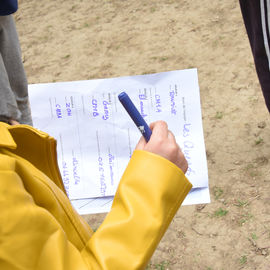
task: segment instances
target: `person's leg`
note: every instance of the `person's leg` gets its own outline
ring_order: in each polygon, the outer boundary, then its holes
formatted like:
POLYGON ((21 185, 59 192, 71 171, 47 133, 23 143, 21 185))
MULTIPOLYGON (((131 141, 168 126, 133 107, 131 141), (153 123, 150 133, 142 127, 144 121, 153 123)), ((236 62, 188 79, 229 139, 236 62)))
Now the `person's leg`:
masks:
POLYGON ((0 50, 8 77, 10 85, 16 99, 17 105, 21 113, 21 118, 17 119, 20 123, 32 125, 31 111, 30 110, 28 95, 28 85, 22 61, 21 56, 21 51, 18 37, 14 20, 11 14, 8 16, 1 16, 0 18, 2 27, 1 32, 0 50))
MULTIPOLYGON (((19 120, 21 117, 21 113, 18 108, 16 99, 10 85, 8 76, 5 67, 2 57, 1 52, 0 55, 0 121, 8 123, 11 119, 20 121, 19 120)), ((0 19, 0 41, 1 39, 1 17, 0 19)))
POLYGON ((0 16, 0 121, 7 122, 12 119, 15 120, 19 120, 21 117, 21 113, 18 107, 15 95, 11 88, 8 75, 6 69, 4 61, 3 62, 1 47, 2 49, 2 42, 5 38, 4 37, 6 34, 4 29, 6 24, 5 22, 6 20, 6 16, 0 16))
POLYGON ((248 36, 254 60, 257 73, 263 93, 268 110, 270 113, 270 0, 239 0, 243 18, 248 36))

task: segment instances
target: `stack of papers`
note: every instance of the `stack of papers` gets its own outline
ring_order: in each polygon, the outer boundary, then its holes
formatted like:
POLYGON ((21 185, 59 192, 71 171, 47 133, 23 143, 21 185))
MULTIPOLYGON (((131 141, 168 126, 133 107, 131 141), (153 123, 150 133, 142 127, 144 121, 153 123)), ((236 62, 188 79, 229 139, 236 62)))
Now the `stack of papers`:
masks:
POLYGON ((137 128, 118 100, 118 94, 125 90, 148 124, 157 120, 163 120, 167 122, 170 129, 174 134, 189 164, 189 168, 186 174, 187 178, 192 182, 193 188, 186 198, 184 204, 198 204, 210 202, 207 166, 202 123, 198 78, 196 69, 190 69, 152 74, 105 79, 38 84, 29 85, 29 91, 34 127, 46 132, 57 139, 58 163, 66 191, 73 205, 80 214, 86 214, 106 212, 110 211, 111 206, 118 184, 141 135, 137 128))

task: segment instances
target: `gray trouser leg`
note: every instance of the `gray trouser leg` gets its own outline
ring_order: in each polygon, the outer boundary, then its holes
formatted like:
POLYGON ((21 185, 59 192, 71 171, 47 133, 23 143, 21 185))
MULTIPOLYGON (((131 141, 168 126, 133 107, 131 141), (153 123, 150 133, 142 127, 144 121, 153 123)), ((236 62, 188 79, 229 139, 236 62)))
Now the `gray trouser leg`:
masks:
POLYGON ((27 124, 32 125, 31 111, 30 110, 28 95, 28 85, 22 61, 21 56, 21 51, 15 24, 13 17, 10 15, 8 16, 0 16, 0 52, 1 56, 0 59, 0 120, 5 121, 11 118, 18 121, 23 124, 27 124))

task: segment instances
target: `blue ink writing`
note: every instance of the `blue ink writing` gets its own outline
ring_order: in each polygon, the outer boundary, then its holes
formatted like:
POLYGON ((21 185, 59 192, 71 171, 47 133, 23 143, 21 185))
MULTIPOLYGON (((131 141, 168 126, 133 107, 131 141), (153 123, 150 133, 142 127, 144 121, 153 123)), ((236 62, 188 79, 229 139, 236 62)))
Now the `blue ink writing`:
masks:
POLYGON ((191 127, 192 127, 190 123, 185 123, 183 127, 183 137, 186 138, 184 142, 183 149, 183 153, 188 163, 188 169, 186 173, 187 176, 189 176, 196 173, 192 168, 192 163, 191 152, 194 148, 194 143, 190 140, 188 138, 190 135, 191 127))
POLYGON ((145 94, 141 94, 139 95, 140 103, 140 112, 142 117, 144 118, 148 115, 146 113, 145 115, 144 109, 144 105, 143 100, 147 100, 147 99, 145 94))
POLYGON ((109 152, 109 164, 110 172, 111 184, 113 187, 114 183, 114 171, 113 173, 114 161, 115 157, 111 154, 109 152))
POLYGON ((72 116, 71 103, 66 103, 66 108, 67 114, 68 116, 72 116))
POLYGON ((56 112, 57 118, 62 118, 62 115, 61 108, 60 104, 56 104, 55 107, 56 105, 56 112))
POLYGON ((156 112, 162 112, 161 100, 160 95, 156 94, 155 96, 156 108, 156 112))
POLYGON ((104 115, 102 117, 103 120, 107 120, 109 117, 109 111, 108 107, 109 103, 107 101, 103 101, 104 111, 104 115))
POLYGON ((79 162, 76 157, 73 157, 73 164, 72 162, 73 166, 73 176, 75 183, 75 185, 78 185, 80 182, 80 177, 78 171, 79 162))
POLYGON ((184 123, 183 132, 183 137, 188 137, 190 134, 190 130, 191 124, 189 123, 185 124, 184 123))
POLYGON ((105 179, 104 170, 103 166, 104 166, 102 157, 99 157, 98 160, 99 167, 100 179, 100 192, 102 196, 105 196, 107 185, 106 187, 105 179))
POLYGON ((64 160, 62 163, 62 173, 63 183, 67 194, 69 197, 69 174, 67 164, 64 160))
POLYGON ((170 91, 170 95, 171 107, 171 113, 175 115, 176 115, 176 111, 177 112, 176 110, 175 97, 175 92, 174 91, 170 91))
POLYGON ((92 99, 92 104, 93 112, 93 116, 96 117, 99 115, 98 110, 98 104, 97 106, 98 103, 96 99, 92 99))
POLYGON ((195 174, 195 172, 192 168, 192 164, 191 153, 194 148, 194 143, 192 141, 186 140, 185 142, 184 140, 183 153, 188 163, 188 169, 186 173, 187 176, 190 176, 191 174, 195 174))

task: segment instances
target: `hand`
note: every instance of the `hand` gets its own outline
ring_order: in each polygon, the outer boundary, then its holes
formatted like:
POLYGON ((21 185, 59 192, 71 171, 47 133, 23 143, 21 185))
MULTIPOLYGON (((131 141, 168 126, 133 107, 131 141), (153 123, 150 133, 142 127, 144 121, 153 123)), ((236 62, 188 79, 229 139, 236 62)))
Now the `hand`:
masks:
POLYGON ((11 119, 7 122, 11 125, 19 125, 20 123, 18 121, 11 119))
POLYGON ((145 137, 141 137, 136 147, 136 150, 143 150, 154 153, 163 157, 167 159, 173 163, 181 169, 185 174, 188 168, 188 164, 179 146, 176 142, 175 138, 172 132, 168 130, 168 126, 166 122, 162 121, 158 121, 150 124, 150 129, 152 130, 152 134, 150 139, 147 144, 144 138, 145 137))

